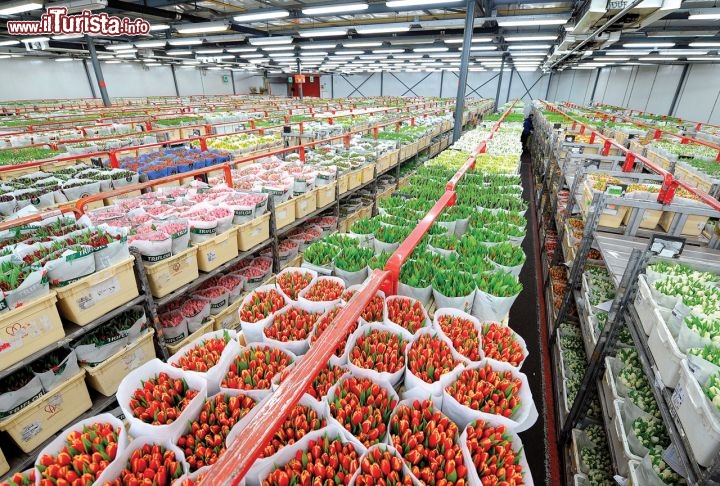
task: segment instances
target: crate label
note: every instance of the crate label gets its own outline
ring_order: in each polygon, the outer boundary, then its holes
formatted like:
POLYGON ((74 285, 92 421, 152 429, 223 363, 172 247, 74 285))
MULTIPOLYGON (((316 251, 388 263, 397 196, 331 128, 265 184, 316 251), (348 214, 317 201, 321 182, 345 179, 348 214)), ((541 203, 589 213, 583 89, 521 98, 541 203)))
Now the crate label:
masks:
POLYGON ((23 442, 28 442, 36 436, 42 431, 42 425, 38 422, 33 422, 24 426, 21 432, 21 438, 23 442))
POLYGON ((125 366, 125 370, 131 370, 139 366, 142 362, 145 356, 145 353, 143 349, 139 349, 135 351, 135 352, 123 357, 122 360, 125 366))
POLYGON ((284 209, 279 211, 278 210, 277 214, 281 220, 287 217, 287 210, 284 209))
POLYGON ((78 306, 81 310, 86 310, 94 306, 99 302, 118 294, 120 291, 120 282, 115 276, 91 287, 86 295, 79 298, 76 302, 78 306))
POLYGON ((48 331, 52 328, 49 318, 44 315, 36 319, 24 322, 16 322, 5 327, 5 332, 9 337, 6 341, 0 340, 0 352, 10 349, 14 350, 23 346, 25 337, 38 337, 44 332, 48 331))
POLYGON ((168 267, 169 273, 168 280, 173 277, 180 275, 183 272, 184 268, 190 266, 190 258, 186 257, 183 261, 177 261, 168 267))
POLYGON ((212 251, 207 252, 206 257, 208 262, 212 262, 212 261, 216 260, 217 256, 215 251, 214 250, 210 250, 212 251))
POLYGON ((678 383, 672 396, 671 401, 676 410, 680 408, 684 400, 684 396, 685 392, 682 384, 678 383))
POLYGON ((250 237, 255 237, 259 235, 261 231, 260 228, 254 228, 250 233, 250 237))

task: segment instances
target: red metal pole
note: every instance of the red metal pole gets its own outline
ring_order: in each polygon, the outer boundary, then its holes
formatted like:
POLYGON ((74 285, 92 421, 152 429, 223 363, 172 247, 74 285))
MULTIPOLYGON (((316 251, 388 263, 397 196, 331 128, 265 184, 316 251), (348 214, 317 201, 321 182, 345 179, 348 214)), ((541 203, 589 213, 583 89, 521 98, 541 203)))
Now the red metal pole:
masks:
POLYGON ((387 271, 375 270, 364 286, 339 313, 302 359, 297 362, 291 371, 274 392, 271 400, 266 400, 253 411, 253 418, 249 421, 236 440, 207 473, 199 484, 206 485, 216 485, 237 486, 264 449, 266 444, 282 424, 287 414, 297 403, 315 378, 333 354, 338 344, 349 335, 353 325, 358 320, 366 305, 375 295, 385 280, 391 277, 387 271))

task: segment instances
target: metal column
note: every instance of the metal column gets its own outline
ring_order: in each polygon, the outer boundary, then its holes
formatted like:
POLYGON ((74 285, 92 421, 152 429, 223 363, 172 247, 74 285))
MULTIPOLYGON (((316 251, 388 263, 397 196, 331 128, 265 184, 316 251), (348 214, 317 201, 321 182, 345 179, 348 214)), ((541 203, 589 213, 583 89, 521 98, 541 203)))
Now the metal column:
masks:
POLYGON ((672 102, 671 106, 668 112, 668 116, 674 116, 677 103, 680 94, 685 81, 691 64, 687 63, 683 66, 683 70, 674 96, 672 102))
POLYGON ((596 89, 598 84, 599 78, 603 68, 599 68, 597 71, 596 77, 593 88, 590 100, 590 105, 592 106, 593 105, 596 92, 596 89))
POLYGON ((503 75, 505 63, 505 55, 507 54, 503 54, 502 59, 497 89, 496 94, 495 102, 494 111, 498 110, 499 99, 502 82, 503 75))
POLYGON ((88 81, 91 92, 93 98, 97 98, 95 87, 93 83, 92 78, 90 74, 86 59, 83 60, 83 65, 88 81))
MULTIPOLYGON (((298 85, 298 91, 300 100, 304 99, 303 98, 303 83, 297 83, 298 85)), ((300 66, 300 59, 297 59, 297 74, 299 74, 301 73, 300 66)))
POLYGON ((510 71, 511 73, 508 87, 506 97, 506 103, 510 101, 509 100, 512 84, 514 73, 514 67, 511 67, 510 71))
POLYGON ((91 60, 102 99, 105 107, 110 107, 111 105, 110 99, 108 95, 102 71, 98 60, 94 42, 90 36, 86 35, 85 39, 87 43, 90 54, 91 60))
POLYGON ((439 98, 442 98, 443 91, 444 77, 445 69, 441 70, 440 83, 439 94, 439 98))
POLYGON ((176 96, 180 96, 177 79, 176 76, 175 67, 172 63, 170 66, 176 94, 176 96))
POLYGON ((550 71, 549 76, 548 82, 546 90, 545 98, 544 98, 547 102, 548 98, 550 89, 550 87, 553 75, 553 71, 550 71))
POLYGON ((384 71, 381 71, 380 74, 380 94, 381 98, 383 96, 383 92, 384 76, 383 77, 384 71))
POLYGON ((232 85, 233 91, 233 95, 237 95, 235 83, 233 70, 230 70, 230 74, 232 85))
POLYGON ((453 132, 453 142, 457 141, 460 137, 462 130, 462 125, 468 70, 469 58, 472 40, 474 24, 475 0, 467 0, 467 4, 461 61, 459 81, 456 100, 455 113, 455 120, 453 132))

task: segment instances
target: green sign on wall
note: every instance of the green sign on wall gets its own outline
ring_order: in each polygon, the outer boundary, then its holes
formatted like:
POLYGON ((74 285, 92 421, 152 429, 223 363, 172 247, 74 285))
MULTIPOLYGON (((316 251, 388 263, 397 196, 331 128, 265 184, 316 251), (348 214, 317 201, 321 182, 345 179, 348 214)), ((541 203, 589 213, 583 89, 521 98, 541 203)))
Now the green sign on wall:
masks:
POLYGON ((230 76, 228 75, 223 75, 222 78, 223 83, 228 84, 230 81, 230 76))

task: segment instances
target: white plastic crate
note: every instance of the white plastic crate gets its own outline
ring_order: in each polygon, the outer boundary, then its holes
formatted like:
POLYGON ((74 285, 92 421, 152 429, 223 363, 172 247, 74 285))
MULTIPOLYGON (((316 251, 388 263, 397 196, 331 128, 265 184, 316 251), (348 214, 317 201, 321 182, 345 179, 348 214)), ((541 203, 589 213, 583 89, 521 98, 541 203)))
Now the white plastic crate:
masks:
POLYGON ((625 432, 625 400, 616 400, 613 404, 614 413, 613 424, 614 426, 610 433, 617 442, 620 447, 615 450, 616 454, 616 461, 619 474, 626 477, 629 475, 629 460, 640 461, 643 459, 632 453, 629 445, 627 436, 625 432))
POLYGON ((682 361, 687 356, 679 350, 676 342, 664 321, 658 314, 658 319, 656 324, 651 331, 648 340, 648 346, 653 356, 662 380, 665 386, 671 388, 675 388, 678 382, 680 374, 680 366, 682 361))

